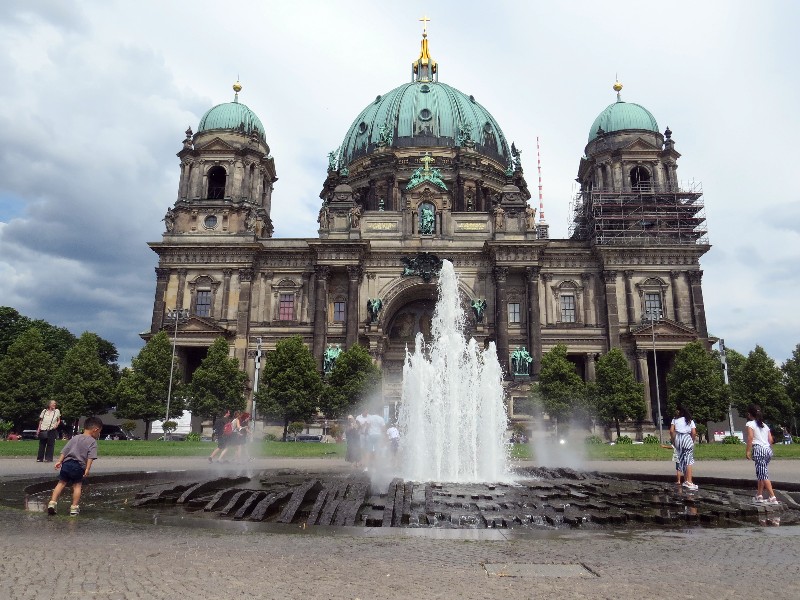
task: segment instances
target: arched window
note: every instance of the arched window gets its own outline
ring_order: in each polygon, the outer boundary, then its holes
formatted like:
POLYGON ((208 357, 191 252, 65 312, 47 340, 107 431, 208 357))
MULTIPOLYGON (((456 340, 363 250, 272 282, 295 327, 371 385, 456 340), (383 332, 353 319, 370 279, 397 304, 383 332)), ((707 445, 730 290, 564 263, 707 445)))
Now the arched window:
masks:
POLYGON ((650 190, 652 186, 650 173, 644 168, 640 166, 636 166, 631 170, 630 174, 631 188, 634 190, 650 190))
POLYGON ((225 195, 226 179, 227 174, 224 168, 220 166, 214 166, 208 172, 208 199, 223 199, 225 195))

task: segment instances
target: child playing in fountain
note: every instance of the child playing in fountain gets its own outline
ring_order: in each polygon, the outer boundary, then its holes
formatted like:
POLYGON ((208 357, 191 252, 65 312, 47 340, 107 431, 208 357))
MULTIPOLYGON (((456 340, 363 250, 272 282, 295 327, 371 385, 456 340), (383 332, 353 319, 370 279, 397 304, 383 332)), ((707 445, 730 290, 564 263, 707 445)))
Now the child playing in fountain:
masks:
POLYGON ((85 420, 83 434, 75 436, 65 445, 57 461, 54 466, 56 470, 60 469, 59 480, 54 489, 47 509, 48 515, 55 515, 59 496, 67 485, 72 485, 72 504, 69 511, 70 516, 76 516, 80 513, 79 503, 81 495, 83 479, 88 476, 93 462, 97 457, 97 440, 100 436, 103 425, 102 421, 96 417, 90 417, 85 420))

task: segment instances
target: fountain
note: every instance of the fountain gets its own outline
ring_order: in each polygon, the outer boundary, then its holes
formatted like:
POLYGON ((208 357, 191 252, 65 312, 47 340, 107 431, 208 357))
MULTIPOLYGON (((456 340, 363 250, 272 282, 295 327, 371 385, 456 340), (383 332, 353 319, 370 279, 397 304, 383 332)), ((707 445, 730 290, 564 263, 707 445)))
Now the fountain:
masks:
POLYGON ((402 435, 403 478, 418 481, 443 481, 460 483, 505 481, 510 479, 504 437, 507 425, 501 370, 494 343, 490 343, 488 349, 482 351, 474 339, 466 340, 464 334, 465 315, 458 290, 458 279, 451 262, 445 260, 440 271, 438 286, 439 297, 432 322, 432 341, 427 345, 421 333, 416 336, 414 353, 407 352, 403 373, 402 401, 399 418, 402 435))

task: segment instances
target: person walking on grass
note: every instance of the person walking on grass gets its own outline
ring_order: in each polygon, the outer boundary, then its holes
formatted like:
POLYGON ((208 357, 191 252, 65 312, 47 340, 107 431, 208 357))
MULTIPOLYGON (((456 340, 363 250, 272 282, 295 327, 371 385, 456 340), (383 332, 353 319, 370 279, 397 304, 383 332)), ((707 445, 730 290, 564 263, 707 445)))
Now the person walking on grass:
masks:
POLYGON ((670 434, 674 448, 677 452, 677 467, 684 477, 683 487, 691 491, 697 491, 698 487, 693 481, 692 474, 692 467, 694 463, 694 442, 696 438, 696 426, 688 409, 679 405, 678 410, 680 416, 673 419, 670 428, 670 434))
POLYGON ((747 416, 746 429, 747 435, 746 458, 754 461, 757 480, 757 494, 753 500, 757 503, 780 504, 775 496, 768 473, 768 465, 773 456, 772 445, 774 441, 770 429, 763 421, 761 409, 758 405, 752 404, 747 408, 747 416), (768 499, 764 500, 763 493, 765 489, 769 495, 768 499))
POLYGON ((72 486, 72 504, 69 511, 70 516, 77 516, 80 511, 79 505, 82 489, 83 480, 88 476, 93 462, 97 457, 97 440, 100 436, 103 425, 102 421, 96 417, 90 417, 85 420, 83 434, 75 436, 66 444, 54 466, 56 470, 60 469, 59 480, 54 489, 47 507, 48 515, 55 515, 57 511, 57 503, 60 495, 68 484, 72 486))

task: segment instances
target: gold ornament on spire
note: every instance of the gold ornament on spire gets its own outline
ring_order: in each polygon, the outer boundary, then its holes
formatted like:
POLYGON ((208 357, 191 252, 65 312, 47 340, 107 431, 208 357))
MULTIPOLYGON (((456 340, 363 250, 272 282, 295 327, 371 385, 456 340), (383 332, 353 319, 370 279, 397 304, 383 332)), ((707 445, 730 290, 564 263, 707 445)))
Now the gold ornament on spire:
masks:
POLYGON ((620 92, 623 87, 623 85, 617 79, 613 86, 614 91, 619 92, 620 92))
POLYGON ((423 23, 423 38, 428 36, 427 35, 427 24, 430 20, 425 14, 419 21, 423 23))
POLYGON ((423 29, 420 54, 417 60, 412 63, 413 81, 424 82, 436 81, 438 78, 433 77, 438 74, 438 67, 436 61, 432 59, 429 53, 427 35, 427 23, 431 20, 426 16, 418 20, 423 23, 423 29))
POLYGON ((237 80, 233 85, 232 87, 235 92, 237 93, 241 91, 242 87, 242 86, 238 80, 237 78, 237 80))

